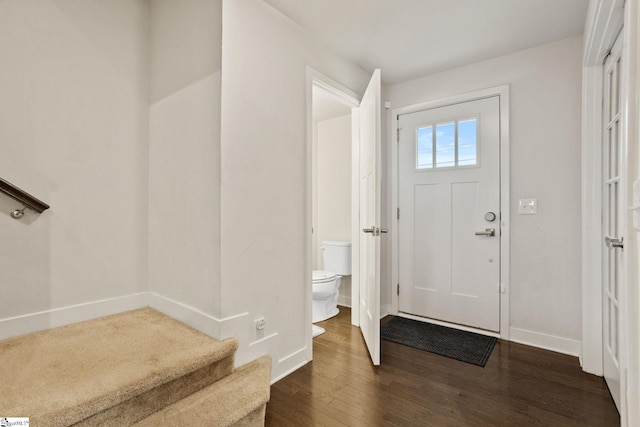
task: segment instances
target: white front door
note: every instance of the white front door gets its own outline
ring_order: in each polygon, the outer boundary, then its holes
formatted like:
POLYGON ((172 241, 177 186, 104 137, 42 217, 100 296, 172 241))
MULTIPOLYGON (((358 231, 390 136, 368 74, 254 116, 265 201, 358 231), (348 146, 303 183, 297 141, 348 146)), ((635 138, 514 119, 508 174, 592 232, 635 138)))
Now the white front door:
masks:
POLYGON ((624 149, 621 137, 622 126, 621 91, 621 71, 622 37, 619 37, 604 65, 603 152, 603 241, 603 365, 604 377, 617 407, 620 411, 621 382, 620 377, 620 331, 621 287, 624 283, 622 275, 624 271, 623 260, 624 200, 624 149))
POLYGON ((380 70, 376 70, 373 74, 359 107, 359 168, 360 250, 359 269, 360 273, 359 316, 360 327, 374 365, 380 365, 380 205, 381 183, 380 172, 381 132, 381 85, 380 70))
POLYGON ((485 98, 398 116, 399 139, 399 311, 411 314, 492 331, 499 332, 500 319, 500 104, 498 96, 485 98))

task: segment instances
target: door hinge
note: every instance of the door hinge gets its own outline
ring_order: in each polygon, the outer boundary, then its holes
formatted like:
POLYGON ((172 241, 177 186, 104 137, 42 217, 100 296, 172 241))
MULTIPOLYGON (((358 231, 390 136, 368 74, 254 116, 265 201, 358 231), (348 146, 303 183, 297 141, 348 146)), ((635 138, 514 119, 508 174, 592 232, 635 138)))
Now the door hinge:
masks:
POLYGON ((400 140, 400 129, 398 126, 397 131, 397 141, 399 144, 400 140))
POLYGON ((397 218, 399 221, 400 217, 400 209, 398 206, 397 211, 397 218))
POLYGON ((400 286, 398 282, 397 287, 397 296, 399 296, 400 290, 400 286))

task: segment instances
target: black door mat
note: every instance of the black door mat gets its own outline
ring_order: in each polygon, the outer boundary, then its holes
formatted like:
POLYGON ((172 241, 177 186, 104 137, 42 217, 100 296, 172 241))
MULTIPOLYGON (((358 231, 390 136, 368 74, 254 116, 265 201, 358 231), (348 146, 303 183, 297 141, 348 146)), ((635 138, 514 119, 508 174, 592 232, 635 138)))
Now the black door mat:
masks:
POLYGON ((484 367, 497 341, 497 338, 414 320, 400 317, 396 317, 380 327, 382 339, 394 342, 468 363, 484 367))

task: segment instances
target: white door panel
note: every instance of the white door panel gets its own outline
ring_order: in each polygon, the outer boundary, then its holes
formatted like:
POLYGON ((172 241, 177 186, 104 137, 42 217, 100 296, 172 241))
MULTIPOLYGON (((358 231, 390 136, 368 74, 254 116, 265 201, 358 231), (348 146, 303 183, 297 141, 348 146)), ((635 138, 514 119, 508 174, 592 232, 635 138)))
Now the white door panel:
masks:
POLYGON ((376 70, 373 74, 359 107, 359 151, 360 165, 359 169, 360 185, 360 258, 359 262, 360 270, 360 327, 374 366, 380 364, 380 223, 380 194, 381 190, 380 167, 381 137, 381 86, 380 71, 376 70), (368 228, 370 232, 363 231, 368 228))
POLYGON ((399 310, 403 312, 499 332, 500 316, 500 217, 499 97, 494 97, 402 115, 399 119, 400 138, 399 145, 399 279, 400 285, 399 310), (491 212, 497 216, 493 221, 486 220, 484 215, 491 212), (492 228, 495 235, 476 235, 492 228), (473 134, 468 131, 469 122, 475 125, 473 134))
POLYGON ((468 212, 479 212, 479 183, 476 181, 464 183, 453 183, 451 189, 451 204, 452 208, 451 227, 451 241, 456 243, 452 246, 451 255, 452 293, 472 297, 478 297, 479 283, 479 275, 478 254, 481 241, 474 234, 478 227, 478 220, 468 212))

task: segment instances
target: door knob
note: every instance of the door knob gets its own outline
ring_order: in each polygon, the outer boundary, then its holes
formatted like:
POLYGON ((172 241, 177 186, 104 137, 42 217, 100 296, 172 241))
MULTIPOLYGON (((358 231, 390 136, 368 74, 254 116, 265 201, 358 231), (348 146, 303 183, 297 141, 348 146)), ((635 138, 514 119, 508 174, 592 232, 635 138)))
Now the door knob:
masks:
POLYGON ((623 249, 624 248, 623 237, 617 238, 613 238, 609 236, 605 236, 605 243, 608 248, 619 248, 623 249))
POLYGON ((476 230, 475 235, 480 236, 486 236, 491 237, 495 236, 495 229, 493 228, 486 228, 485 231, 477 231, 476 230))
POLYGON ((369 233, 373 234, 375 229, 373 228, 375 227, 371 227, 369 228, 364 228, 361 230, 365 233, 369 233))

